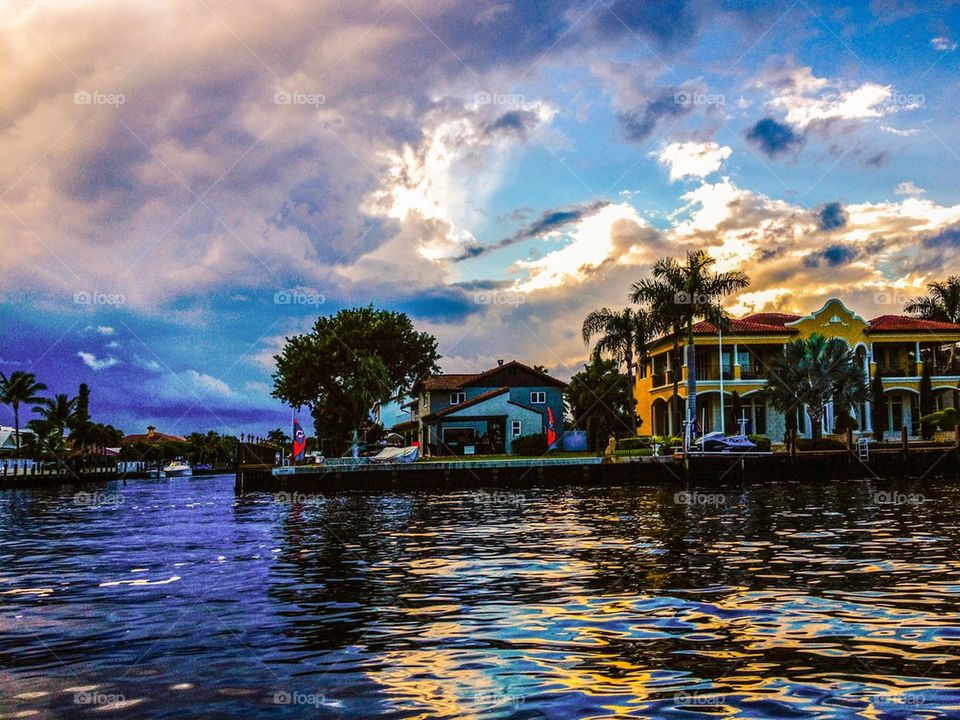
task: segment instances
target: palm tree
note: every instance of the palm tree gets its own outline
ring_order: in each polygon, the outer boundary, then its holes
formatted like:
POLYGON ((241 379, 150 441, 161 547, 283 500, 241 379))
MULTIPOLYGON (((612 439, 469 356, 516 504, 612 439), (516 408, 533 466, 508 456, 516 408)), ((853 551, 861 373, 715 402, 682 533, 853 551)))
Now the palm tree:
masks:
POLYGON ((907 313, 923 319, 954 323, 960 323, 960 276, 955 275, 942 282, 932 282, 927 285, 930 294, 924 297, 914 298, 907 302, 904 309, 907 313))
POLYGON ((588 346, 593 336, 600 336, 593 348, 593 355, 596 360, 606 354, 612 357, 616 363, 626 365, 630 391, 630 420, 632 432, 636 436, 637 429, 636 406, 634 382, 634 359, 635 353, 641 361, 647 354, 647 343, 652 334, 652 321, 648 313, 642 309, 635 310, 628 308, 621 311, 616 311, 603 307, 588 314, 582 325, 582 334, 584 342, 588 346))
POLYGON ((42 398, 39 394, 48 388, 42 383, 38 383, 33 373, 18 371, 13 371, 9 377, 0 372, 0 403, 11 406, 14 416, 16 448, 18 456, 21 446, 19 412, 20 405, 39 402, 42 398))
POLYGON ((78 398, 71 399, 65 394, 57 394, 53 399, 41 399, 40 404, 32 408, 47 422, 63 436, 68 426, 72 420, 77 407, 78 398))
POLYGON ((828 338, 815 332, 809 338, 794 340, 786 344, 783 353, 773 357, 767 367, 768 385, 764 393, 774 408, 787 417, 805 404, 811 423, 813 439, 821 438, 821 427, 827 403, 832 400, 838 404, 837 412, 846 411, 852 406, 867 399, 868 393, 866 377, 863 369, 844 340, 840 338, 828 338))
POLYGON ((633 284, 632 302, 649 302, 660 324, 673 328, 675 357, 674 384, 674 396, 678 395, 678 381, 680 332, 685 328, 687 336, 686 342, 688 377, 687 417, 692 420, 696 411, 696 359, 693 329, 696 319, 705 319, 717 325, 725 324, 728 317, 721 304, 723 297, 749 286, 749 277, 741 271, 713 272, 712 267, 717 261, 703 249, 688 251, 685 265, 673 258, 661 258, 654 263, 652 270, 653 279, 642 280, 633 284))

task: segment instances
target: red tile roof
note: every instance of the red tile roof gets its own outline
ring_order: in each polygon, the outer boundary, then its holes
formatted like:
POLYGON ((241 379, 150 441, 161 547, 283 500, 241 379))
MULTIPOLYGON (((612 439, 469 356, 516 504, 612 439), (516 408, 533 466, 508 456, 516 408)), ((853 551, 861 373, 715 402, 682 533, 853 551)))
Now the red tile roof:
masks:
POLYGON ((869 321, 867 332, 899 332, 922 331, 944 331, 956 333, 960 333, 960 324, 927 320, 907 316, 891 315, 883 315, 869 321))
POLYGON ((561 381, 524 364, 514 360, 495 367, 485 371, 465 382, 465 384, 472 384, 506 370, 515 369, 527 372, 536 376, 543 380, 545 385, 555 385, 561 387, 565 387, 565 383, 561 381))
POLYGON ((153 428, 148 428, 148 433, 144 434, 137 434, 125 436, 121 441, 121 444, 126 445, 142 442, 154 443, 165 442, 187 442, 184 437, 176 435, 170 435, 158 432, 153 428))
POLYGON ((762 312, 743 317, 741 320, 764 324, 765 325, 773 325, 782 326, 789 322, 797 321, 801 316, 789 313, 769 312, 762 312))
POLYGON ((502 387, 488 391, 466 401, 442 409, 427 416, 424 420, 429 420, 444 416, 475 405, 502 394, 509 391, 509 387, 502 387))
MULTIPOLYGON (((750 319, 732 319, 724 332, 741 335, 750 334, 793 334, 797 331, 791 328, 787 328, 780 324, 758 322, 750 319)), ((707 321, 700 321, 693 326, 694 335, 717 335, 717 329, 715 325, 707 321)))
POLYGON ((465 385, 474 384, 506 370, 515 369, 525 371, 539 377, 544 385, 552 385, 564 387, 565 383, 517 361, 511 361, 479 373, 467 374, 439 374, 426 378, 423 382, 423 389, 430 391, 446 391, 462 389, 465 385))

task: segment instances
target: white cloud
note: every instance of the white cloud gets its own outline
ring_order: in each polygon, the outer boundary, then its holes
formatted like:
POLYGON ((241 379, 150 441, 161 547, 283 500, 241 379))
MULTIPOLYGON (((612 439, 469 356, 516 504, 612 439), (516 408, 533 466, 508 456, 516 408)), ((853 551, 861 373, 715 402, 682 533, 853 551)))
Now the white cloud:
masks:
POLYGON ((920 131, 916 128, 900 129, 887 125, 881 125, 880 128, 882 131, 904 137, 909 137, 917 134, 920 131))
POLYGON ((925 189, 918 186, 911 181, 905 181, 898 184, 895 190, 895 194, 900 195, 910 195, 908 196, 920 195, 924 193, 925 189))
POLYGON ((106 336, 112 336, 115 332, 115 328, 108 326, 87 326, 85 330, 94 332, 98 334, 106 336))
POLYGON ((956 42, 952 41, 948 38, 943 36, 939 36, 931 39, 931 45, 935 50, 945 52, 956 50, 958 46, 956 42))
POLYGON ((97 372, 110 368, 120 363, 116 358, 110 357, 99 359, 92 353, 80 351, 77 354, 86 366, 97 372))
POLYGON ((836 120, 863 120, 880 117, 899 110, 915 109, 923 104, 923 97, 895 93, 892 86, 869 82, 857 86, 841 80, 822 78, 814 76, 810 67, 790 67, 773 68, 764 72, 756 82, 756 86, 768 88, 774 96, 766 105, 784 111, 786 121, 793 126, 803 129, 814 123, 836 120))
POLYGON ((659 153, 652 153, 657 157, 659 164, 669 169, 669 179, 673 181, 686 177, 704 178, 719 169, 724 161, 731 155, 732 151, 730 147, 720 145, 714 141, 702 142, 691 141, 680 143, 673 143, 663 148, 659 153))

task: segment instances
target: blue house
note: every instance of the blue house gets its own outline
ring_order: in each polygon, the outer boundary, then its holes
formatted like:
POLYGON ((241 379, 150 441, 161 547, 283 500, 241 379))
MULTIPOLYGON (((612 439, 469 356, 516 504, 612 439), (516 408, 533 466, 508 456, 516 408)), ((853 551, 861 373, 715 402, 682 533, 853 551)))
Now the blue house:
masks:
POLYGON ((403 406, 411 413, 411 420, 403 425, 416 428, 420 445, 425 454, 490 454, 511 453, 513 441, 518 437, 546 433, 551 413, 558 438, 562 434, 564 382, 516 361, 505 363, 501 360, 497 367, 477 374, 440 374, 427 378, 414 389, 415 399, 403 406))

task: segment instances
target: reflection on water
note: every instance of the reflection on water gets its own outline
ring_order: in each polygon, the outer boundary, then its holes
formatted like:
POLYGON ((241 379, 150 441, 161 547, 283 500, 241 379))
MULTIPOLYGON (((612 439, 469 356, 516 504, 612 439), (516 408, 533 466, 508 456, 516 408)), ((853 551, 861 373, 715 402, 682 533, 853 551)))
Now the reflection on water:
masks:
POLYGON ((77 498, 72 491, 0 491, 0 716, 226 717, 231 715, 299 717, 524 718, 678 717, 960 717, 960 492, 950 483, 917 485, 868 483, 798 485, 775 483, 719 488, 562 488, 487 493, 455 492, 303 497, 298 504, 266 494, 234 498, 230 477, 118 483, 77 498))

